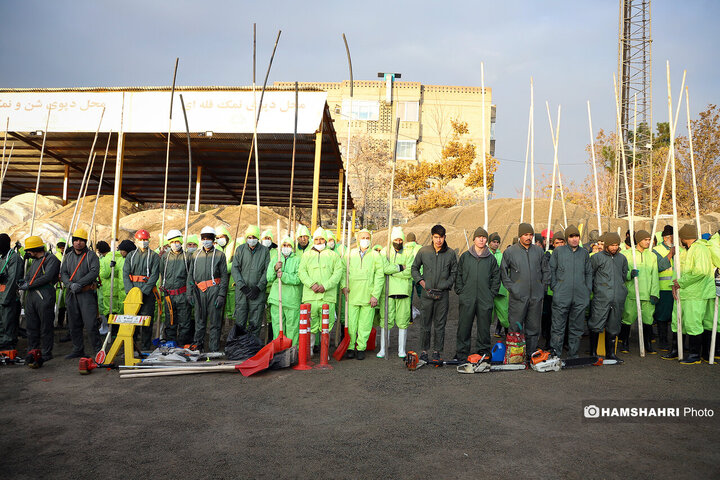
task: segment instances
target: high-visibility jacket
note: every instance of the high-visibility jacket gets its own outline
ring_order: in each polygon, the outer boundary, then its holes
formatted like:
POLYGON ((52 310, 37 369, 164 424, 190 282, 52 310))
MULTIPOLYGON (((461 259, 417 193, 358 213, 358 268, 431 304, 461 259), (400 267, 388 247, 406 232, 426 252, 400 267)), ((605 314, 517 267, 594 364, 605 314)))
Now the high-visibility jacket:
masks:
POLYGON ((672 290, 673 258, 668 258, 670 250, 664 242, 660 242, 653 250, 657 258, 659 283, 659 289, 662 290, 668 291, 672 290), (667 268, 660 270, 663 266, 667 266, 667 268))

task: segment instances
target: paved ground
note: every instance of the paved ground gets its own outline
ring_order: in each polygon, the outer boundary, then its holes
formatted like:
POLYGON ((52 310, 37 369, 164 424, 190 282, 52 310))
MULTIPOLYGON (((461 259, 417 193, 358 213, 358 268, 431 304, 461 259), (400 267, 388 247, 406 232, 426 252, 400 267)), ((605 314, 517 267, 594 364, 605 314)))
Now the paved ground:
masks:
MULTIPOLYGON (((720 478, 719 407, 714 418, 698 422, 628 423, 591 423, 583 418, 583 401, 662 400, 694 405, 717 400, 720 393, 720 366, 684 366, 652 356, 643 359, 631 354, 623 366, 592 367, 542 374, 531 371, 460 375, 451 367, 407 371, 392 349, 392 359, 343 360, 331 371, 273 371, 246 378, 234 372, 150 379, 119 379, 116 371, 95 371, 87 377, 77 374, 77 361, 61 359, 69 344, 61 344, 56 350, 57 358, 38 371, 18 366, 0 367, 0 422, 3 426, 0 468, 5 478, 284 478, 482 478, 489 475, 499 478, 720 478)), ((456 313, 448 326, 446 356, 453 354, 456 313)), ((409 347, 416 345, 417 328, 411 328, 409 347)))

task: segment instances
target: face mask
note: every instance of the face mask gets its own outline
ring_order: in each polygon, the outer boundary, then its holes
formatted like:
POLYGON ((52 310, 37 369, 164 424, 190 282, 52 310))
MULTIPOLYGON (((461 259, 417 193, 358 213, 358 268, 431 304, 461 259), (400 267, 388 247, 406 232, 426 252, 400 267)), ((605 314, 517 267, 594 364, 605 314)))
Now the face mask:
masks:
POLYGON ((283 255, 287 257, 288 256, 292 253, 292 248, 290 247, 282 247, 282 249, 281 250, 283 255))
POLYGON ((327 245, 329 249, 334 249, 335 247, 335 241, 331 240, 327 242, 327 245))
POLYGON ((317 244, 313 247, 318 251, 322 251, 324 250, 326 245, 324 244, 317 244))
POLYGON ((265 239, 261 241, 262 245, 268 248, 270 248, 272 244, 272 240, 268 239, 265 239))
POLYGON ((227 240, 223 237, 221 237, 217 239, 217 242, 219 246, 224 247, 227 245, 227 240))
POLYGON ((396 251, 400 251, 403 247, 403 243, 401 242, 397 242, 399 243, 393 243, 393 246, 396 251))
POLYGON ((258 243, 258 239, 254 238, 249 238, 251 239, 247 239, 247 244, 251 247, 255 247, 258 243))
POLYGON ((142 240, 136 242, 136 245, 138 248, 147 249, 149 245, 149 240, 142 240))
POLYGON ((203 246, 205 249, 209 249, 213 247, 213 240, 205 239, 203 240, 202 241, 203 246))
POLYGON ((362 249, 366 249, 369 248, 370 244, 370 240, 368 239, 361 239, 360 241, 359 239, 359 244, 362 249))
POLYGON ((187 247, 187 252, 191 254, 195 252, 197 249, 197 247, 187 247))
POLYGON ((182 244, 178 242, 171 244, 171 247, 174 252, 178 252, 181 250, 182 244))

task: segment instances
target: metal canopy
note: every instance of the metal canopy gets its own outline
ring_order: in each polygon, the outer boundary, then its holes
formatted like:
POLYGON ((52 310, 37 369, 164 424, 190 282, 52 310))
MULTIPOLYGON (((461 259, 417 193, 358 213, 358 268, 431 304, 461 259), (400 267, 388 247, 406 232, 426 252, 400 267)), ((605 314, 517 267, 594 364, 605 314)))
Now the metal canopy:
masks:
MULTIPOLYGON (((241 201, 248 157, 251 161, 244 203, 256 203, 254 156, 250 155, 252 133, 210 133, 191 131, 192 159, 192 199, 194 203, 198 167, 201 167, 200 204, 236 205, 241 201)), ((125 199, 140 203, 162 203, 168 131, 152 133, 125 133, 124 148, 122 195, 125 199)), ((67 199, 76 199, 95 132, 58 132, 50 130, 47 134, 39 193, 62 197, 66 170, 69 174, 67 199)), ((260 187, 260 203, 264 206, 288 206, 290 186, 293 143, 293 133, 258 133, 260 187)), ((13 116, 9 113, 10 123, 6 153, 6 160, 12 144, 14 149, 2 190, 2 201, 24 192, 34 191, 43 132, 13 131, 13 116)), ((322 114, 322 140, 318 208, 336 208, 338 199, 339 175, 343 165, 329 109, 325 102, 322 114)), ((178 132, 177 126, 183 123, 181 109, 174 109, 167 197, 168 203, 184 204, 187 200, 188 182, 188 161, 186 135, 178 132)), ((292 203, 299 208, 312 207, 313 176, 315 161, 316 134, 303 133, 296 136, 295 172, 292 203)), ((87 193, 91 195, 97 191, 108 134, 101 129, 95 148, 96 157, 87 193)), ((101 194, 112 194, 118 135, 113 131, 101 194)), ((184 90, 203 91, 201 87, 184 87, 177 90, 180 94, 184 90)), ((10 92, 29 92, 24 90, 0 90, 0 94, 10 92)), ((248 89, 228 88, 229 92, 248 89)), ((217 91, 217 87, 209 87, 209 91, 217 91)), ((347 201, 352 209, 352 197, 347 201)), ((193 124, 189 113, 191 130, 193 124)))

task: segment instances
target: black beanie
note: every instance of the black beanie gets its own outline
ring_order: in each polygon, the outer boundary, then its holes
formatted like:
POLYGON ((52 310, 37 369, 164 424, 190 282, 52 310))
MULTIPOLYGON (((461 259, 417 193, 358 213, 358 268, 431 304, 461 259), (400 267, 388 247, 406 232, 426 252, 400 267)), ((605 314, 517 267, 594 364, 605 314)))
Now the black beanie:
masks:
POLYGON ((574 225, 570 225, 565 229, 564 233, 566 238, 568 238, 571 236, 580 236, 580 233, 578 228, 574 225))
POLYGON ((522 236, 522 235, 530 233, 530 234, 534 234, 534 230, 532 226, 530 224, 526 223, 520 223, 518 227, 518 237, 522 236))
POLYGON ((682 240, 698 239, 697 227, 693 224, 687 224, 680 228, 679 233, 679 238, 682 240))
POLYGON ((489 242, 495 241, 500 242, 501 242, 501 238, 497 232, 494 232, 490 234, 489 238, 489 242))
POLYGON ((10 237, 7 234, 4 233, 0 234, 0 254, 4 255, 7 254, 10 249, 10 245, 11 241, 10 237))
POLYGON ((122 250, 128 252, 128 253, 133 251, 137 248, 136 247, 132 241, 128 240, 124 240, 118 245, 118 250, 122 250))
POLYGON ((637 244, 641 241, 652 236, 651 235, 648 231, 644 230, 639 230, 635 232, 634 239, 635 244, 637 244))
POLYGON ((107 242, 101 240, 97 242, 96 248, 100 253, 105 254, 109 252, 110 252, 110 247, 107 242))
POLYGON ((409 232, 406 236, 406 241, 409 242, 414 242, 416 241, 416 237, 414 233, 413 232, 409 232))
POLYGON ((473 240, 478 237, 483 237, 488 238, 488 234, 486 230, 484 228, 480 227, 478 227, 475 231, 473 235, 473 240))
POLYGON ((674 234, 674 230, 672 225, 665 225, 665 226, 663 229, 661 236, 663 237, 667 236, 671 236, 674 234))
POLYGON ((610 245, 614 244, 619 245, 621 240, 620 241, 620 237, 617 233, 613 232, 609 232, 605 234, 604 233, 603 238, 600 239, 603 241, 606 248, 610 245))

